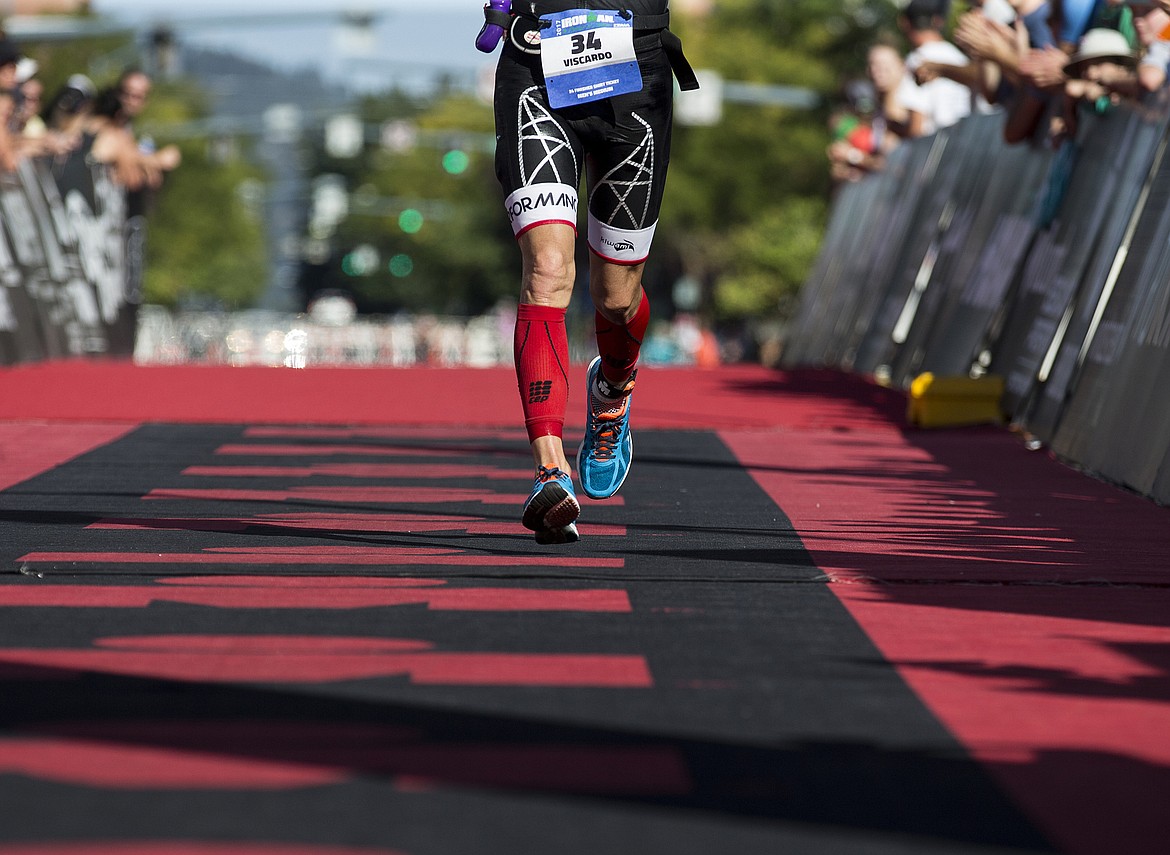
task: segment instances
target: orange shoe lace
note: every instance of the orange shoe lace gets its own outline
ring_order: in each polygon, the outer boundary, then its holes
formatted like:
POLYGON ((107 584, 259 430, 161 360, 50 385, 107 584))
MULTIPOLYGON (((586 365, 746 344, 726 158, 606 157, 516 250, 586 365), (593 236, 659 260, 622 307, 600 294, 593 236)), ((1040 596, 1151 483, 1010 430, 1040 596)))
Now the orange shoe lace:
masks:
POLYGON ((628 397, 614 403, 602 401, 591 395, 591 406, 592 416, 589 427, 594 443, 592 457, 604 461, 613 459, 619 441, 620 433, 620 419, 627 413, 628 397))
POLYGON ((558 467, 549 468, 542 465, 538 468, 537 479, 539 482, 544 483, 568 475, 558 467))

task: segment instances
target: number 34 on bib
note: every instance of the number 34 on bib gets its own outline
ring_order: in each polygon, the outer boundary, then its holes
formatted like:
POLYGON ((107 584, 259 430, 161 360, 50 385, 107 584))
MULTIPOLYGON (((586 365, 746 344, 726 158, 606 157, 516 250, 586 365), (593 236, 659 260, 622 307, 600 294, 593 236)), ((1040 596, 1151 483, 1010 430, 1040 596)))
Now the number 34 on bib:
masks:
POLYGON ((643 86, 633 43, 633 17, 623 17, 622 12, 579 9, 541 16, 549 25, 541 30, 540 51, 550 106, 555 109, 588 103, 621 94, 639 91, 643 86))

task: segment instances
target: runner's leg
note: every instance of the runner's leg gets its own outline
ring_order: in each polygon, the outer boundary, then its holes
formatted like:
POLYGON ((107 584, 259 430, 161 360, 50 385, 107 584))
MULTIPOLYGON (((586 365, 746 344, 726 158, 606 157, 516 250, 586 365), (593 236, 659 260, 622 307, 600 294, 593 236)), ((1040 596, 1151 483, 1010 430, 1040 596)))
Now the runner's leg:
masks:
POLYGON ((587 369, 587 425, 577 456, 578 477, 585 494, 596 499, 608 498, 621 487, 629 471, 633 451, 629 420, 635 368, 649 318, 649 304, 641 285, 642 264, 626 265, 614 264, 594 255, 591 264, 591 295, 595 305, 599 355, 587 369))
POLYGON ((519 391, 536 467, 557 468, 568 474, 571 470, 564 452, 562 435, 568 392, 568 342, 564 319, 571 297, 575 274, 574 253, 575 230, 566 224, 555 223, 533 227, 519 237, 523 263, 523 278, 517 323, 515 356, 519 391))
POLYGON ((649 301, 643 289, 641 279, 645 263, 630 266, 608 263, 594 254, 591 258, 590 294, 596 310, 595 322, 598 351, 601 358, 601 374, 612 386, 621 387, 634 372, 650 318, 649 301))

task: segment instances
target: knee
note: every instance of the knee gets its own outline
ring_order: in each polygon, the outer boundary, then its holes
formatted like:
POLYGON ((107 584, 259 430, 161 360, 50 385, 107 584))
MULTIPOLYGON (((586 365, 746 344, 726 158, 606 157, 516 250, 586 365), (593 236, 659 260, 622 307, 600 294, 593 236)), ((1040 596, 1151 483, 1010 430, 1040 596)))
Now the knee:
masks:
POLYGON ((533 253, 526 266, 525 289, 536 302, 541 302, 572 291, 575 274, 575 266, 573 254, 557 246, 546 246, 533 253))
POLYGON ((615 323, 625 323, 636 314, 644 296, 640 281, 623 282, 620 287, 609 287, 597 282, 591 283, 591 296, 595 308, 602 316, 615 323))

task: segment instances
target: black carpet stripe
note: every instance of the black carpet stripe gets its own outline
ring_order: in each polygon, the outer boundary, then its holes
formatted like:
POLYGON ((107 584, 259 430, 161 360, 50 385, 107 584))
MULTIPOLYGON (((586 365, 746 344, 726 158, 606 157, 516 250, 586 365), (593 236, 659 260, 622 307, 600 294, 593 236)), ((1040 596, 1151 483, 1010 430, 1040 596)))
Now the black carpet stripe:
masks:
MULTIPOLYGON (((469 853, 942 853, 1053 850, 913 695, 824 584, 782 511, 769 501, 712 433, 642 431, 636 434, 636 469, 623 488, 624 508, 584 501, 579 545, 539 548, 518 523, 525 484, 481 480, 476 487, 516 495, 514 504, 399 505, 392 509, 515 521, 515 533, 293 531, 270 527, 237 532, 86 529, 100 518, 227 516, 274 512, 272 503, 142 500, 152 489, 204 485, 207 479, 182 475, 187 466, 223 464, 214 449, 243 441, 243 427, 155 425, 0 494, 0 585, 146 585, 166 575, 353 574, 432 578, 456 586, 485 585, 533 588, 621 588, 629 593, 633 613, 454 612, 407 606, 339 610, 229 609, 159 601, 146 608, 2 608, 0 650, 88 648, 101 638, 167 635, 273 635, 425 639, 441 650, 646 657, 655 685, 642 689, 414 685, 402 677, 301 684, 203 683, 41 669, 3 679, 0 736, 8 739, 86 736, 97 742, 315 767, 337 763, 345 774, 340 782, 282 790, 117 789, 38 780, 0 768, 3 841, 172 839, 277 841, 390 848, 414 855, 469 853), (20 557, 33 552, 188 552, 223 546, 337 545, 450 547, 490 555, 624 558, 622 568, 494 567, 199 567, 68 565, 21 566, 20 557), (628 789, 595 778, 587 753, 611 751, 625 760, 618 776, 652 783, 628 789), (535 747, 572 748, 552 771, 507 760, 535 747), (667 774, 652 785, 663 758, 680 760, 685 788, 667 774), (625 537, 589 536, 590 524, 626 525, 625 537), (304 739, 278 739, 278 724, 302 727, 304 739), (254 738, 241 740, 227 723, 256 725, 254 738), (353 733, 369 739, 368 751, 352 750, 353 733), (468 766, 449 763, 464 751, 468 766)), ((415 441, 421 451, 447 447, 453 459, 508 468, 529 465, 527 449, 492 438, 460 436, 415 441)), ((282 511, 388 510, 364 504, 347 508, 310 499, 282 511)), ((224 479, 223 487, 257 488, 255 479, 224 479)), ((436 481, 405 479, 394 483, 428 488, 436 481)), ((313 484, 352 485, 354 481, 325 478, 313 484)))

